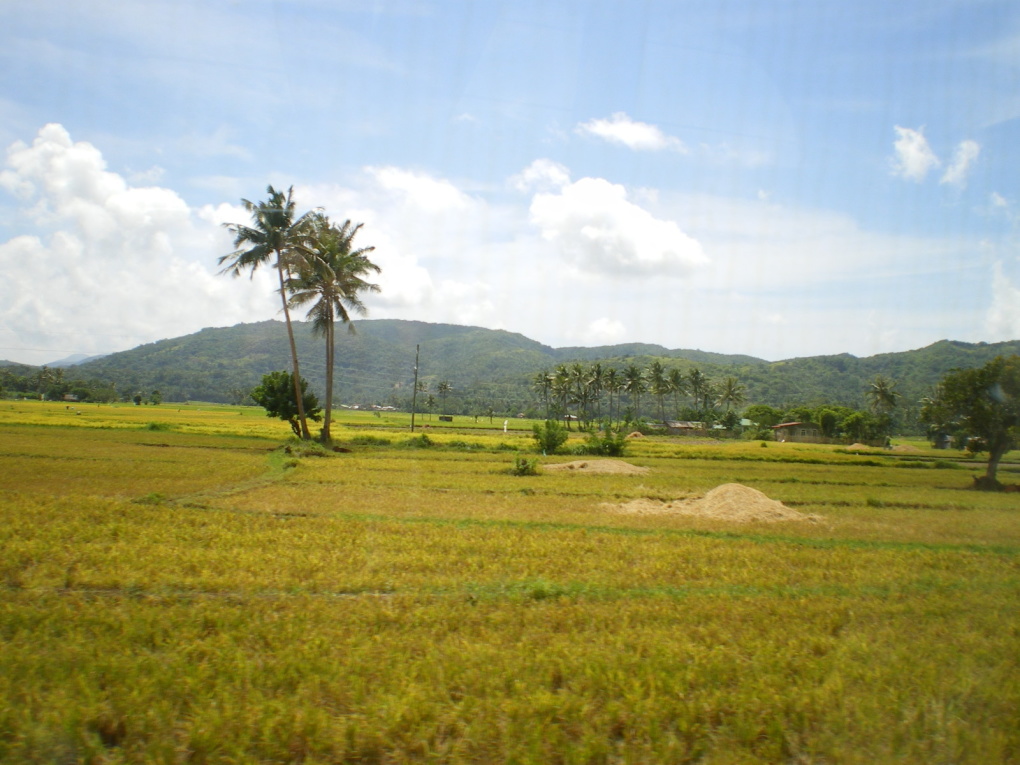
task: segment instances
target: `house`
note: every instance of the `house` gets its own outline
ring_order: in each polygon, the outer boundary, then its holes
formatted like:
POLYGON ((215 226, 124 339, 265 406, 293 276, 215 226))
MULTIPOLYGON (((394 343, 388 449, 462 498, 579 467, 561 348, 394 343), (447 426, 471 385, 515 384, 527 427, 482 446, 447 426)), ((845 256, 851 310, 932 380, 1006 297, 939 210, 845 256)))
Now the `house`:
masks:
POLYGON ((781 442, 806 443, 829 443, 830 439, 824 436, 819 425, 809 422, 790 422, 778 424, 772 427, 776 441, 781 442))
POLYGON ((703 432, 705 428, 704 422, 686 421, 678 421, 672 420, 666 422, 667 433, 671 435, 688 435, 703 432))

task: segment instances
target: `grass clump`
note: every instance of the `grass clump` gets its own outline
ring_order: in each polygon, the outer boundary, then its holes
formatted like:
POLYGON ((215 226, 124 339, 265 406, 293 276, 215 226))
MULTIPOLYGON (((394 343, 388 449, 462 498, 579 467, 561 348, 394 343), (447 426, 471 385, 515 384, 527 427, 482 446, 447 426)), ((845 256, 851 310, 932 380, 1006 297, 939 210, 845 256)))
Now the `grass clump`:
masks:
POLYGON ((168 432, 173 430, 173 426, 168 423, 162 422, 149 422, 144 426, 144 430, 155 432, 168 432))

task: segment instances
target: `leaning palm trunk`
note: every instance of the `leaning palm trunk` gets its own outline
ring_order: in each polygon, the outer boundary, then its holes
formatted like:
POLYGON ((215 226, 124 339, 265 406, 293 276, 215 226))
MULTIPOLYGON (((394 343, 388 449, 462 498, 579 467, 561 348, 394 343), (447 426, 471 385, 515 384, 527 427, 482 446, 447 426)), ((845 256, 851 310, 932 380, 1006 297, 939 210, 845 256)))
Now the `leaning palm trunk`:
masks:
POLYGON ((301 380, 297 350, 286 294, 282 261, 278 252, 278 258, 277 262, 281 297, 291 353, 296 404, 300 426, 302 440, 310 440, 311 438, 303 405, 303 394, 301 388, 301 380))
POLYGON ((326 391, 324 417, 321 439, 325 444, 331 440, 331 433, 330 429, 333 400, 333 384, 335 353, 334 341, 335 335, 335 323, 331 320, 327 326, 326 359, 326 391))

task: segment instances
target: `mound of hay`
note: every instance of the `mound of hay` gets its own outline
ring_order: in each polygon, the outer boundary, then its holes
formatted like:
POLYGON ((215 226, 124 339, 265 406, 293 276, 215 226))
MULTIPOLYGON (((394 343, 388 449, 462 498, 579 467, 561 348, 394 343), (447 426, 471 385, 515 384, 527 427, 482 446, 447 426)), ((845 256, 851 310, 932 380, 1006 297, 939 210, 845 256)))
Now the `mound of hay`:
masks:
POLYGON ((871 449, 872 447, 858 442, 851 445, 845 448, 852 450, 865 449, 871 449))
POLYGON ((907 444, 900 444, 892 447, 892 451, 896 452, 909 453, 921 453, 923 450, 915 446, 907 444))
POLYGON ((634 431, 630 433, 624 438, 630 439, 643 438, 645 435, 638 431, 634 431))
POLYGON ((708 492, 704 497, 663 502, 649 499, 636 499, 622 505, 610 506, 619 512, 642 515, 675 514, 742 523, 764 523, 794 521, 820 521, 822 516, 804 514, 790 508, 755 489, 739 484, 732 483, 722 485, 708 492))
POLYGON ((549 464, 541 466, 544 471, 569 471, 585 473, 614 474, 645 474, 649 472, 649 468, 636 466, 621 460, 609 459, 596 459, 576 461, 567 463, 549 464))

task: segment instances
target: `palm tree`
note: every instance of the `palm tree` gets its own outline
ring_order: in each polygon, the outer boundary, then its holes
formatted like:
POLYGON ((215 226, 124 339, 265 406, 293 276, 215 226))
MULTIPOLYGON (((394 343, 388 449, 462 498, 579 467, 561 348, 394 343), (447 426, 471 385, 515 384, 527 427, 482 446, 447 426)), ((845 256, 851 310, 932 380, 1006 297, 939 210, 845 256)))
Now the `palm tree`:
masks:
POLYGON ((558 399, 562 412, 562 416, 566 419, 568 430, 570 426, 568 403, 571 391, 571 385, 570 372, 568 368, 565 364, 558 364, 552 375, 552 392, 558 399))
POLYGON ((660 416, 660 421, 665 422, 665 414, 663 401, 664 397, 669 391, 669 387, 667 375, 665 368, 659 360, 654 360, 650 366, 648 372, 649 387, 652 393, 658 400, 660 416))
POLYGON ((674 400, 675 412, 678 414, 680 410, 680 398, 687 394, 687 380, 682 370, 675 367, 670 369, 667 377, 669 390, 673 394, 674 400))
POLYGON ((646 390, 644 373, 640 368, 633 364, 631 364, 623 370, 624 389, 628 394, 632 402, 636 402, 633 407, 635 419, 640 417, 640 396, 646 390))
POLYGON ((547 369, 536 373, 532 380, 532 390, 537 393, 541 393, 545 408, 545 419, 550 419, 550 407, 549 396, 552 383, 552 379, 547 369))
POLYGON ((451 383, 447 380, 439 382, 436 389, 441 401, 441 408, 444 414, 446 413, 446 403, 447 397, 453 390, 451 383))
POLYGON ((707 377, 697 368, 692 368, 687 377, 688 385, 688 390, 694 401, 695 409, 707 409, 711 386, 707 377))
POLYGON ((326 392, 324 420, 321 436, 323 442, 329 442, 333 392, 333 381, 335 361, 335 324, 337 320, 348 326, 349 333, 354 334, 355 328, 351 321, 350 312, 364 315, 368 312, 359 294, 366 291, 380 292, 379 286, 366 281, 363 277, 372 272, 379 273, 381 269, 366 257, 375 247, 353 248, 353 240, 363 224, 353 224, 348 219, 339 227, 331 223, 325 215, 315 214, 310 223, 310 235, 299 247, 306 258, 297 276, 289 280, 290 304, 296 306, 312 303, 307 316, 312 319, 313 331, 325 337, 326 345, 326 392))
POLYGON ((877 414, 887 414, 896 406, 901 395, 896 389, 896 383, 880 374, 876 376, 870 385, 867 395, 871 409, 877 414))
POLYGON ((719 390, 718 403, 726 408, 728 413, 733 406, 739 407, 746 399, 745 392, 745 388, 736 378, 731 376, 724 379, 719 390))
POLYGON ((286 283, 289 277, 296 272, 304 259, 298 248, 307 231, 311 212, 295 218, 295 205, 292 186, 285 194, 271 185, 267 187, 268 200, 256 204, 246 199, 240 200, 252 219, 252 225, 228 223, 223 224, 234 236, 234 251, 217 259, 219 265, 226 264, 220 273, 229 273, 236 278, 246 271, 254 272, 275 257, 272 267, 276 268, 279 280, 279 289, 291 352, 295 398, 300 426, 301 438, 307 440, 311 438, 304 410, 298 357, 286 292, 286 283))
POLYGON ((604 371, 603 387, 609 395, 609 420, 611 425, 613 420, 613 395, 620 392, 623 383, 617 368, 611 367, 604 371))

